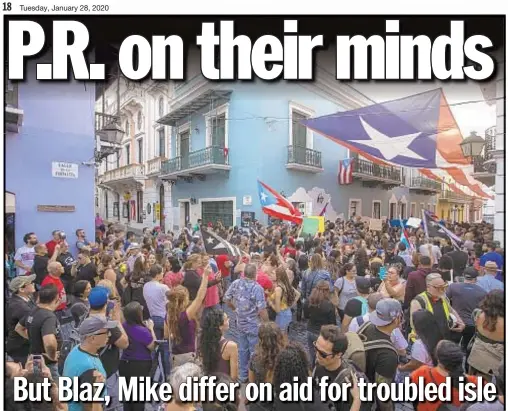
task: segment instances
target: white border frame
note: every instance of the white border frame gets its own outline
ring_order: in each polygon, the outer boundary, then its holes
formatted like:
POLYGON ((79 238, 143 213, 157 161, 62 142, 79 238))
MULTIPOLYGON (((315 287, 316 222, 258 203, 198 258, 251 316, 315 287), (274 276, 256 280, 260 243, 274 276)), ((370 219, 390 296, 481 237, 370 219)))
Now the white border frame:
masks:
POLYGON ((228 121, 229 115, 229 102, 222 105, 203 114, 205 118, 205 146, 206 148, 211 146, 211 139, 210 120, 212 116, 219 116, 223 114, 225 115, 225 148, 229 148, 229 137, 228 139, 229 129, 228 121))
POLYGON ((380 207, 379 210, 379 219, 381 219, 382 213, 382 201, 380 200, 372 200, 372 211, 371 215, 373 219, 374 219, 378 218, 374 216, 374 210, 375 212, 374 205, 374 204, 378 203, 380 207))
POLYGON ((356 214, 356 218, 358 215, 362 216, 362 199, 358 198, 350 198, 348 204, 348 219, 351 219, 352 214, 351 211, 351 203, 353 202, 357 202, 359 205, 359 210, 357 210, 356 214))
MULTIPOLYGON (((314 117, 316 114, 315 110, 312 109, 294 101, 289 101, 289 132, 288 145, 292 146, 293 142, 292 135, 293 111, 296 111, 310 118, 314 117)), ((314 132, 307 127, 306 144, 308 149, 313 149, 314 145, 314 132)))
POLYGON ((233 203, 233 226, 238 225, 236 224, 237 218, 237 201, 236 197, 219 197, 215 198, 199 198, 198 202, 200 209, 200 217, 202 220, 202 203, 205 202, 209 202, 228 201, 232 201, 233 203))

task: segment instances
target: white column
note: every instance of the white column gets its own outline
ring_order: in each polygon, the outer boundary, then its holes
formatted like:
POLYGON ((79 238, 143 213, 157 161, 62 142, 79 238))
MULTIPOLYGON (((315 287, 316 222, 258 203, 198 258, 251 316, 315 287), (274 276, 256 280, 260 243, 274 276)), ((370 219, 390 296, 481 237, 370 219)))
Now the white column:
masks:
POLYGON ((499 241, 503 248, 505 241, 504 218, 505 187, 504 166, 504 138, 505 140, 504 119, 505 115, 504 110, 504 75, 505 65, 504 60, 500 57, 498 64, 496 83, 496 112, 497 116, 496 127, 496 148, 493 155, 496 160, 495 195, 494 237, 494 241, 499 241))

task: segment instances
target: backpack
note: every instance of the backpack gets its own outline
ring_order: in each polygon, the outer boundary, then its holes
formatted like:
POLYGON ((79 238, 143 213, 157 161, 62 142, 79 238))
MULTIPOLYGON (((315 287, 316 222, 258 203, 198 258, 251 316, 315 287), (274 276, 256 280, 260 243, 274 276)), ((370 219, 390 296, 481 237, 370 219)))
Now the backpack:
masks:
MULTIPOLYGON (((361 316, 363 317, 368 311, 368 302, 366 298, 365 297, 357 296, 358 297, 354 297, 354 298, 362 303, 362 307, 361 316)), ((361 325, 360 322, 359 325, 361 325)))
MULTIPOLYGON (((351 383, 351 373, 354 373, 356 376, 358 381, 362 380, 366 383, 369 383, 369 380, 365 373, 360 370, 355 364, 347 360, 343 359, 341 363, 345 366, 334 379, 333 383, 341 385, 347 382, 348 379, 351 383)), ((375 411, 377 408, 375 397, 375 395, 373 401, 363 401, 360 407, 360 411, 375 411)), ((329 400, 327 404, 329 409, 333 411, 337 410, 336 404, 329 400)), ((312 377, 315 382, 315 376, 316 368, 313 369, 312 377)), ((351 398, 352 397, 348 396, 349 403, 351 403, 351 398)), ((343 402, 344 406, 347 402, 343 402)))
POLYGON ((398 355, 396 350, 390 342, 385 340, 381 340, 367 341, 366 337, 363 333, 368 327, 372 325, 370 321, 367 321, 359 328, 357 332, 347 332, 346 336, 348 340, 348 347, 342 358, 351 361, 360 370, 364 373, 366 373, 367 351, 377 349, 385 349, 393 351, 397 355, 398 355))
POLYGON ((87 317, 85 314, 80 320, 78 324, 75 318, 67 308, 59 319, 60 326, 59 328, 62 341, 58 363, 59 374, 62 375, 66 358, 75 346, 79 345, 81 342, 80 336, 78 331, 81 324, 87 317))

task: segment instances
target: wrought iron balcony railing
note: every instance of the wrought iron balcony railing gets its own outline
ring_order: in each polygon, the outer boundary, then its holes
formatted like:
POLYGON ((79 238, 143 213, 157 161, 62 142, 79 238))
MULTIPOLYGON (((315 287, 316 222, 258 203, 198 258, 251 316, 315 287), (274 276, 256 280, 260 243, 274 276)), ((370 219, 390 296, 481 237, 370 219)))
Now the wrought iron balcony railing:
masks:
POLYGON ((352 171, 357 174, 365 176, 369 176, 374 177, 385 180, 398 183, 400 184, 402 180, 402 176, 400 168, 376 164, 370 161, 362 159, 357 157, 353 159, 352 166, 352 171))
POLYGON ((322 168, 321 152, 304 147, 294 146, 288 146, 288 151, 287 164, 297 164, 305 166, 313 167, 318 168, 322 168))
POLYGON ((442 184, 436 181, 423 177, 413 177, 412 179, 411 177, 410 188, 425 190, 440 191, 442 187, 442 184))
POLYGON ((228 152, 226 148, 218 146, 211 146, 204 149, 194 151, 185 156, 179 156, 162 162, 161 171, 164 174, 169 174, 181 171, 189 170, 195 168, 208 165, 229 165, 228 152))

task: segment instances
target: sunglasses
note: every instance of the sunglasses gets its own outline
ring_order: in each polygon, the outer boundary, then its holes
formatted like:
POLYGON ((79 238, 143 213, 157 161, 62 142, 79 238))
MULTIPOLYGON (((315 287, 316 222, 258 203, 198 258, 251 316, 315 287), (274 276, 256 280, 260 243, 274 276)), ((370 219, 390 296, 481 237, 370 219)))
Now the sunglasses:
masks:
POLYGON ((323 358, 327 358, 332 356, 335 354, 333 353, 327 353, 321 350, 316 346, 316 342, 313 343, 315 351, 323 358))
POLYGON ((95 334, 92 335, 96 336, 99 336, 107 334, 111 334, 110 333, 109 329, 108 331, 103 332, 95 334))
POLYGON ((430 286, 438 290, 444 290, 448 288, 448 284, 442 284, 444 285, 436 286, 432 285, 430 286))

